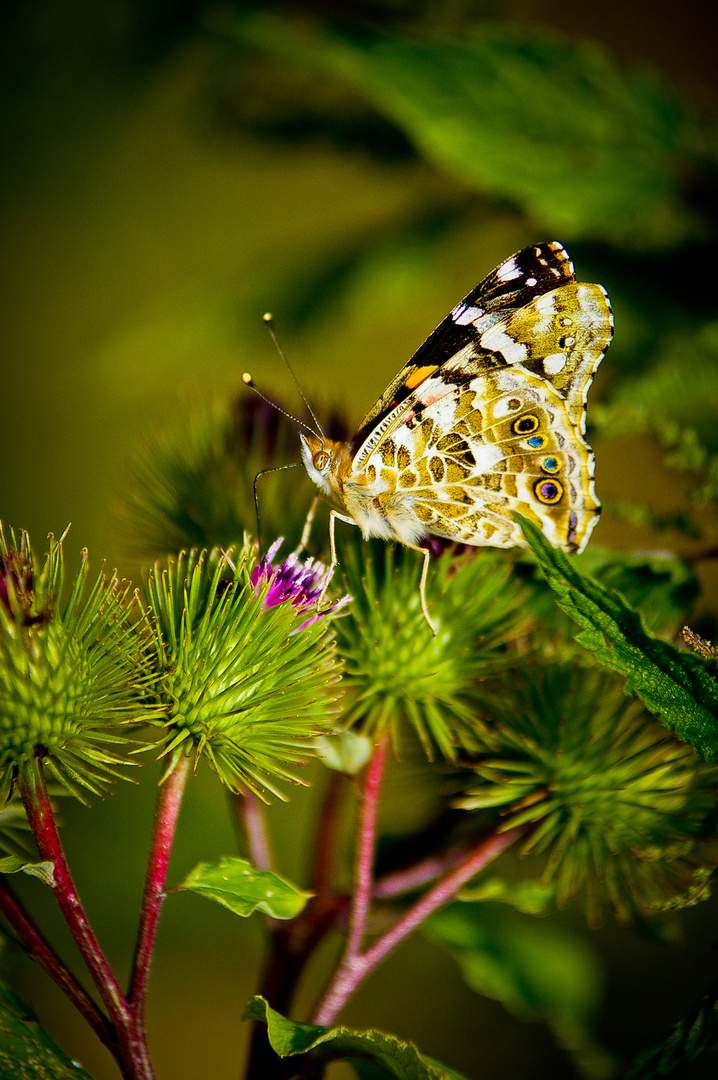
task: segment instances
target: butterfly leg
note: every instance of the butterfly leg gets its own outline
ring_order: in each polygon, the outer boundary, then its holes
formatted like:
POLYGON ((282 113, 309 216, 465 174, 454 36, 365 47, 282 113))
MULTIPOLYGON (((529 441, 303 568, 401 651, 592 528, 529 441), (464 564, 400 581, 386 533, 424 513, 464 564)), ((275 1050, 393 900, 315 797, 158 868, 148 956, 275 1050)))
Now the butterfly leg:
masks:
POLYGON ((335 520, 338 519, 352 525, 358 525, 354 520, 333 510, 330 511, 329 526, 329 532, 331 560, 324 586, 317 602, 317 611, 321 610, 324 598, 335 569, 338 564, 338 560, 336 551, 335 532, 335 520))
POLYGON ((313 522, 319 501, 318 496, 313 499, 306 518, 299 544, 292 554, 299 556, 303 552, 307 545, 311 531, 313 522))
POLYGON ((426 581, 428 572, 430 557, 430 553, 429 549, 414 545, 408 544, 406 546, 422 554, 424 558, 422 572, 420 582, 420 594, 422 610, 425 618, 432 632, 433 636, 437 636, 437 629, 435 624, 429 615, 425 592, 426 581))

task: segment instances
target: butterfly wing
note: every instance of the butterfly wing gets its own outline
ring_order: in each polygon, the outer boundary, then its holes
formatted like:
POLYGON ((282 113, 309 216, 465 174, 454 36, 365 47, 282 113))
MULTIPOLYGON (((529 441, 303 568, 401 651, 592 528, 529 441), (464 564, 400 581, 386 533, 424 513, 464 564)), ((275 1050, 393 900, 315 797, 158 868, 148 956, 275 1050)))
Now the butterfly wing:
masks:
POLYGON ((524 543, 523 535, 511 512, 517 511, 538 523, 551 542, 570 552, 582 550, 600 511, 593 488, 593 454, 571 420, 563 397, 543 378, 520 368, 507 367, 476 375, 426 407, 421 414, 383 438, 369 456, 363 476, 376 513, 381 512, 397 537, 432 533, 464 544, 509 547, 524 543))
MULTIPOLYGON (((452 311, 426 340, 395 378, 361 423, 353 439, 352 452, 356 456, 370 437, 386 429, 386 421, 397 414, 408 401, 423 384, 451 361, 454 369, 460 361, 465 366, 472 362, 476 371, 484 359, 486 366, 494 366, 485 349, 477 348, 482 335, 502 320, 519 311, 536 298, 575 280, 573 264, 563 246, 556 241, 526 248, 507 259, 472 290, 452 311)), ((500 357, 495 363, 504 364, 500 357)))
POLYGON ((487 329, 480 332, 477 346, 510 366, 518 364, 549 382, 564 400, 573 423, 582 433, 585 429, 585 406, 588 389, 611 340, 613 332, 613 318, 607 294, 601 285, 572 283, 538 297, 521 309, 510 312, 487 329))
POLYGON ((576 283, 572 263, 562 246, 554 242, 524 249, 500 265, 457 306, 405 366, 362 423, 352 445, 353 456, 345 488, 347 507, 368 535, 380 535, 414 543, 420 535, 434 534, 470 544, 508 547, 523 543, 523 535, 512 514, 515 510, 534 520, 552 542, 570 552, 582 549, 600 512, 593 487, 593 455, 584 438, 586 392, 611 338, 613 323, 607 296, 601 286, 576 283))

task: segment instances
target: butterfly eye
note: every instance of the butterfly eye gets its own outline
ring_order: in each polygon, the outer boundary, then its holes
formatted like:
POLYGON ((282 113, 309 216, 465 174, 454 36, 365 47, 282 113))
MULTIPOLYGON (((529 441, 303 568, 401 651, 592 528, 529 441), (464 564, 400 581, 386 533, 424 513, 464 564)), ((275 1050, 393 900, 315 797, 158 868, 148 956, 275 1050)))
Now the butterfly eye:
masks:
POLYGON ((520 434, 527 434, 536 430, 539 426, 539 420, 534 414, 526 414, 516 420, 512 426, 515 433, 520 434))
POLYGON ((314 469, 321 473, 325 471, 329 463, 329 454, 325 451, 322 450, 315 454, 313 460, 314 469))
POLYGON ((563 489, 561 484, 555 481, 538 481, 534 487, 534 491, 540 502, 550 505, 557 503, 561 498, 563 494, 563 489))
POLYGON ((527 440, 529 446, 533 448, 540 448, 544 442, 544 438, 541 436, 533 436, 527 440))

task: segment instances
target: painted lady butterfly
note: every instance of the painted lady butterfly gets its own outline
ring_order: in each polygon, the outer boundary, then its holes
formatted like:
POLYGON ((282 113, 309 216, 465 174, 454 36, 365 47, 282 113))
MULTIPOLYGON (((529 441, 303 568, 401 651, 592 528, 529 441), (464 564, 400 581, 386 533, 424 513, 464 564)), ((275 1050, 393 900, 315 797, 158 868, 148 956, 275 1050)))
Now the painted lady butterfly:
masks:
POLYGON ((526 544, 513 510, 538 523, 549 540, 569 553, 582 550, 601 511, 594 492, 594 458, 584 437, 587 390, 612 337, 613 321, 607 294, 599 284, 577 284, 571 259, 558 242, 527 247, 502 263, 457 305, 406 364, 362 422, 351 443, 335 442, 311 433, 301 435, 303 462, 319 493, 331 504, 330 531, 332 566, 337 563, 334 529, 336 518, 358 526, 365 538, 378 537, 399 542, 425 555, 421 581, 422 610, 434 632, 424 596, 429 553, 419 542, 430 534, 470 545, 508 547, 526 544))

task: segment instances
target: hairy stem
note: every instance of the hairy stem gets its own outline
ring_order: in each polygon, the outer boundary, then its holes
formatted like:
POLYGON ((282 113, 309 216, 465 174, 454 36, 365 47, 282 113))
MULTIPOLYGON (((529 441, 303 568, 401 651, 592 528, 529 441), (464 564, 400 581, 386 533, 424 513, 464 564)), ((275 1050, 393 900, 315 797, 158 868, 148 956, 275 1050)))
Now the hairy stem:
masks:
POLYGON ((90 974, 108 1011, 116 1036, 115 1058, 126 1080, 155 1080, 142 1030, 137 1030, 133 1014, 124 997, 116 979, 91 927, 68 867, 54 817, 41 766, 38 771, 31 780, 27 775, 19 777, 19 789, 36 844, 42 859, 52 862, 54 869, 54 893, 61 910, 90 974))
POLYGON ((333 1008, 333 1003, 344 987, 352 985, 362 965, 361 946, 365 931, 372 893, 374 856, 376 847, 379 798, 388 753, 389 737, 386 733, 378 743, 365 772, 358 827, 353 894, 350 907, 348 928, 344 950, 339 965, 318 1009, 316 1023, 325 1023, 323 1016, 333 1008))
POLYGON ((447 854, 430 856, 414 864, 385 875, 374 884, 373 899, 389 899, 417 889, 440 876, 461 863, 467 854, 465 848, 447 854))
POLYGON ((523 835, 525 830, 520 827, 503 833, 496 832, 490 835, 453 870, 448 873, 414 905, 409 910, 397 923, 371 946, 362 957, 366 967, 363 978, 375 967, 402 941, 433 913, 453 899, 467 883, 523 835))
POLYGON ((41 858, 52 862, 54 867, 54 891, 56 898, 90 973, 115 1024, 124 1022, 128 1014, 126 1002, 92 929, 69 871, 43 777, 32 786, 22 777, 20 781, 20 792, 41 858))
POLYGON ((160 788, 156 808, 152 840, 148 861, 139 926, 128 997, 138 1028, 143 1028, 144 1007, 154 946, 161 909, 166 895, 165 888, 167 871, 190 763, 189 757, 182 756, 160 788))
POLYGON ((386 733, 380 740, 366 769, 360 814, 354 881, 354 892, 350 908, 347 940, 343 959, 351 964, 360 951, 371 899, 374 857, 376 845, 379 799, 388 751, 389 737, 386 733))
POLYGON ((351 963, 342 963, 312 1019, 312 1023, 330 1025, 361 983, 387 955, 433 913, 456 896, 462 887, 519 838, 525 831, 519 828, 502 833, 493 833, 463 859, 459 865, 447 873, 422 897, 381 937, 365 953, 351 956, 351 963))

